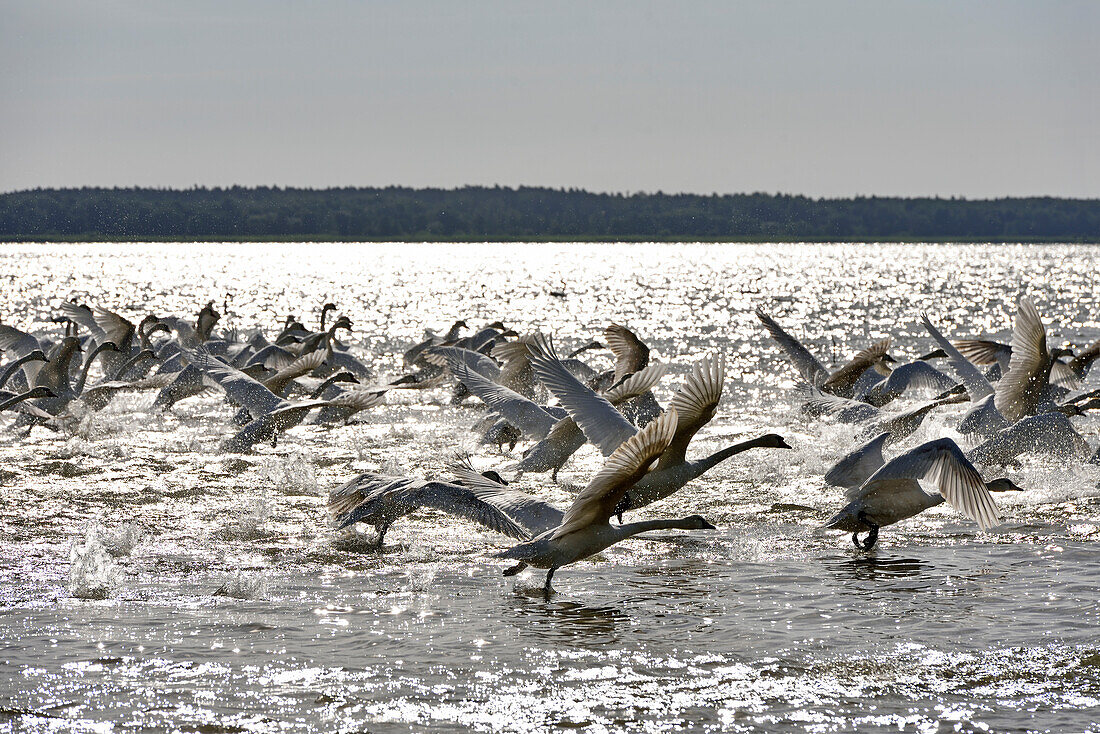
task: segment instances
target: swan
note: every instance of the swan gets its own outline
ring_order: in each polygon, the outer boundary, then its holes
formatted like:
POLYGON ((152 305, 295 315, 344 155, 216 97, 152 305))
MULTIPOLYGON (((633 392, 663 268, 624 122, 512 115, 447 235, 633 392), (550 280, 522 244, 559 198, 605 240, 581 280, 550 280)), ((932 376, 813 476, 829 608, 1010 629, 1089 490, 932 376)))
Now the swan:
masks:
MULTIPOLYGON (((526 451, 524 457, 514 468, 518 475, 528 472, 539 472, 552 471, 551 478, 556 482, 558 472, 570 457, 586 443, 585 435, 571 416, 557 422, 544 439, 526 451)), ((646 394, 658 383, 666 370, 663 364, 651 364, 626 378, 615 387, 603 393, 602 397, 618 409, 633 399, 646 394)))
POLYGON ((330 405, 357 405, 364 401, 358 396, 343 394, 327 400, 311 400, 291 402, 273 393, 261 383, 250 377, 242 371, 218 360, 203 349, 185 351, 193 366, 223 389, 230 400, 248 410, 253 419, 236 434, 222 443, 221 450, 230 453, 243 453, 248 451, 257 443, 268 440, 275 444, 278 434, 300 424, 311 410, 330 405))
POLYGON ((405 367, 411 367, 415 365, 423 351, 431 347, 454 342, 457 338, 462 329, 469 328, 464 320, 457 320, 442 337, 431 331, 425 330, 425 340, 408 349, 403 356, 403 363, 405 367))
POLYGON ((1047 412, 1020 420, 968 452, 967 456, 973 462, 984 465, 1009 463, 1022 453, 1036 453, 1063 459, 1075 458, 1087 461, 1091 451, 1087 443, 1075 429, 1067 416, 1060 412, 1047 412))
POLYGON ((771 336, 794 365, 805 382, 828 393, 843 397, 852 397, 856 383, 866 370, 873 369, 884 377, 889 374, 889 363, 896 362, 887 352, 890 345, 890 339, 884 339, 861 351, 849 362, 831 373, 796 339, 789 334, 759 306, 755 312, 757 317, 763 324, 771 336))
MULTIPOLYGON (((709 356, 694 365, 687 379, 672 399, 669 410, 677 413, 678 419, 674 437, 653 471, 641 478, 627 494, 621 511, 640 508, 670 495, 729 457, 753 448, 791 448, 780 435, 769 434, 727 447, 699 460, 689 461, 685 458, 687 446, 696 433, 712 419, 722 396, 725 370, 724 357, 709 356)), ((539 377, 579 426, 588 440, 598 447, 606 457, 640 431, 607 401, 576 380, 557 360, 550 342, 542 337, 532 351, 532 362, 539 377)))
POLYGON ((381 549, 388 529, 395 521, 424 507, 432 508, 473 521, 490 529, 519 540, 530 538, 528 531, 505 513, 496 504, 481 499, 476 491, 456 483, 387 476, 364 472, 330 493, 327 507, 338 531, 360 522, 373 525, 377 534, 376 547, 381 549))
POLYGON ((1008 370, 995 385, 995 407, 1009 423, 1015 423, 1025 416, 1035 413, 1046 391, 1050 378, 1054 357, 1048 349, 1045 329, 1036 308, 1028 298, 1020 298, 1017 315, 1012 337, 1012 351, 1008 370))
MULTIPOLYGON (((983 531, 1000 524, 1001 518, 989 492, 1021 490, 1007 478, 986 483, 971 463, 952 440, 944 438, 925 443, 896 457, 883 465, 861 484, 846 493, 847 505, 825 523, 824 527, 852 533, 852 541, 858 549, 869 550, 876 544, 880 528, 906 519, 945 502, 975 521, 983 531), (918 484, 922 479, 937 487, 938 493, 928 493, 918 484), (869 532, 862 544, 857 534, 869 532)), ((872 440, 859 464, 863 469, 875 458, 882 461, 881 448, 884 439, 880 436, 872 440)))
POLYGON ((609 521, 627 492, 650 468, 674 439, 678 418, 675 409, 671 409, 625 442, 611 454, 600 471, 578 495, 566 512, 560 525, 518 545, 494 555, 494 557, 519 561, 503 572, 505 576, 514 576, 529 566, 547 570, 544 592, 550 594, 553 575, 558 568, 589 557, 617 543, 643 532, 653 530, 676 529, 693 530, 714 529, 713 525, 698 515, 677 519, 652 520, 612 526, 609 521))

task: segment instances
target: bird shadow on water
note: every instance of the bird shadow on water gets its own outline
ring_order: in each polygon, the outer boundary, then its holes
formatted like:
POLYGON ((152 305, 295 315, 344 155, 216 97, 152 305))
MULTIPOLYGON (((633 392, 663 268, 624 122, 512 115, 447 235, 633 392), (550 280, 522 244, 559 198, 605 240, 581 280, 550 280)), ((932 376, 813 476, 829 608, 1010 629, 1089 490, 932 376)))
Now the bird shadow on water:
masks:
POLYGON ((618 640, 622 628, 631 624, 630 616, 614 606, 588 606, 577 602, 559 598, 556 592, 546 595, 541 587, 537 588, 517 587, 506 601, 508 606, 502 611, 503 618, 512 625, 524 631, 525 637, 538 639, 555 644, 564 643, 583 646, 601 646, 618 640))
POLYGON ((927 561, 913 558, 895 558, 873 554, 866 554, 853 557, 831 557, 823 559, 826 570, 832 575, 847 584, 867 584, 876 591, 888 588, 898 591, 918 591, 938 582, 938 577, 933 573, 935 566, 927 561))

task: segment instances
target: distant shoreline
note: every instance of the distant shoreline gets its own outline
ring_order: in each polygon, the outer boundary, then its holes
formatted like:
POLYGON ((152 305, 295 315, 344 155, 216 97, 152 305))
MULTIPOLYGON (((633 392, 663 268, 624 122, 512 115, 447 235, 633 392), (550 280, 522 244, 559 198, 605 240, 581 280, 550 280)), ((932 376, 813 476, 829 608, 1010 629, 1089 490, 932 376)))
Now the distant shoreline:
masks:
POLYGON ((903 238, 848 239, 759 239, 745 238, 733 240, 723 238, 703 239, 657 239, 651 238, 587 239, 566 238, 516 239, 413 239, 403 240, 386 238, 372 239, 346 239, 263 236, 248 238, 211 237, 207 238, 173 238, 137 237, 131 239, 82 237, 22 238, 9 236, 0 240, 0 246, 18 244, 181 244, 221 244, 228 245, 270 242, 284 244, 449 244, 554 244, 597 245, 654 243, 661 244, 716 244, 739 245, 770 244, 844 244, 863 245, 886 244, 909 244, 918 245, 931 244, 1056 245, 1063 244, 1086 245, 1100 245, 1100 237, 1089 239, 1055 239, 1033 238, 995 239, 981 238, 953 238, 938 240, 903 238))
POLYGON ((531 187, 466 187, 453 189, 371 188, 308 189, 268 187, 196 188, 181 190, 141 188, 38 189, 0 194, 0 241, 46 242, 87 241, 253 242, 258 241, 327 242, 741 242, 753 243, 832 242, 1100 243, 1100 199, 1029 197, 991 199, 872 197, 822 198, 766 193, 709 195, 651 193, 617 194, 531 187))

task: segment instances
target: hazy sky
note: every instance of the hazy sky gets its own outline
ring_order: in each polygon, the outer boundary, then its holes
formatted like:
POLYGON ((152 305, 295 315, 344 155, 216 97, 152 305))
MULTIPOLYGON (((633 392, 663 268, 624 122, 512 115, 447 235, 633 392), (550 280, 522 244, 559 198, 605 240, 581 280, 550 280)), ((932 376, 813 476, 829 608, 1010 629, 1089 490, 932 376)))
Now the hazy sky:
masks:
POLYGON ((1100 3, 1036 1, 809 2, 550 2, 388 1, 0 0, 0 191, 39 186, 119 185, 400 185, 525 184, 613 191, 778 191, 816 195, 1100 195, 1100 3))

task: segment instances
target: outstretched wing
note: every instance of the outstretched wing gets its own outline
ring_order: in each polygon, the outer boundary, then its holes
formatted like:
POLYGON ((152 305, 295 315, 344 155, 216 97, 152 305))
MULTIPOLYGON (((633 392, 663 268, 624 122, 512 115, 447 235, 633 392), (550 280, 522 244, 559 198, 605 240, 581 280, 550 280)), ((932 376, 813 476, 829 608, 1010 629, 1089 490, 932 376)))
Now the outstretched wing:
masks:
POLYGON ((608 400, 598 395, 574 377, 556 357, 549 339, 540 335, 532 346, 530 359, 536 375, 567 411, 581 429, 587 439, 601 450, 605 456, 609 456, 626 440, 637 433, 638 429, 625 418, 608 400))
POLYGON ((949 361, 958 378, 966 389, 972 401, 977 402, 995 393, 993 387, 980 371, 950 342, 934 327, 925 313, 921 315, 922 324, 939 346, 948 356, 949 361))
POLYGON ((559 538, 593 524, 607 521, 626 492, 646 473, 667 447, 674 437, 678 418, 675 410, 670 409, 625 442, 609 457, 600 471, 578 495, 566 512, 561 525, 554 531, 553 538, 559 538))
POLYGON ((614 382, 617 383, 625 377, 642 369, 648 365, 650 350, 632 331, 621 325, 613 323, 605 329, 604 336, 608 347, 616 358, 614 382))
POLYGON ((876 485, 906 479, 927 481, 935 486, 947 503, 973 520, 984 530, 994 527, 1001 522, 999 512, 985 483, 976 469, 952 440, 944 438, 923 444, 893 459, 872 475, 862 488, 864 492, 872 491, 876 485))
POLYGON ((995 386, 995 405, 1002 415, 1011 422, 1017 421, 1031 409, 1033 396, 1039 386, 1033 384, 1040 379, 1044 387, 1049 375, 1049 360, 1045 330, 1037 310, 1028 298, 1021 298, 1012 337, 1012 352, 1008 371, 995 386))
POLYGON ((829 371, 796 339, 790 335, 759 306, 755 312, 757 317, 763 324, 769 333, 793 364, 803 379, 810 385, 819 386, 829 378, 829 371))
POLYGON ((527 437, 539 440, 545 437, 558 420, 536 403, 508 388, 494 382, 473 371, 463 363, 456 362, 453 367, 454 376, 495 412, 517 428, 527 437))

